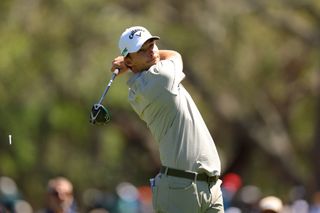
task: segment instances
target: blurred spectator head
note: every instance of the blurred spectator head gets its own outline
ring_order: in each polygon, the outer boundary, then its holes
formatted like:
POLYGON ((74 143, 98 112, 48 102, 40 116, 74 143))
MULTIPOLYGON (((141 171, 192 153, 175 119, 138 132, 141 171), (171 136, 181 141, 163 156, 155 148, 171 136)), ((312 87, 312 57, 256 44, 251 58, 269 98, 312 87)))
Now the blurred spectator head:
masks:
POLYGON ((1 213, 1 209, 5 209, 8 211, 13 212, 14 210, 14 205, 17 199, 18 201, 19 197, 19 193, 18 188, 15 181, 12 178, 4 176, 1 176, 0 179, 0 211, 1 213))
POLYGON ((260 200, 259 205, 259 207, 262 213, 280 213, 282 210, 283 206, 282 202, 278 197, 272 196, 267 196, 260 200))
POLYGON ((246 185, 240 189, 239 196, 240 201, 245 204, 249 206, 251 206, 256 205, 257 201, 258 203, 261 197, 261 190, 257 186, 251 185, 246 185))
POLYGON ((17 200, 15 203, 14 207, 14 211, 12 212, 19 213, 33 213, 33 209, 32 207, 27 201, 23 200, 17 200))
POLYGON ((227 209, 226 209, 225 213, 241 213, 242 212, 240 208, 235 207, 231 207, 227 209))
POLYGON ((223 184, 222 182, 223 187, 229 191, 234 192, 238 191, 238 190, 242 185, 242 180, 240 176, 238 174, 234 173, 227 173, 223 178, 223 184))
POLYGON ((119 198, 118 203, 118 211, 121 213, 133 213, 138 212, 139 206, 139 194, 138 190, 132 183, 126 182, 122 182, 118 184, 116 188, 116 192, 119 198))
POLYGON ((312 197, 312 201, 314 205, 320 206, 320 191, 316 192, 315 192, 312 197))
POLYGON ((48 193, 47 199, 48 197, 48 208, 55 212, 69 212, 72 207, 74 201, 73 192, 73 186, 71 182, 67 179, 63 177, 55 177, 57 178, 50 179, 48 182, 47 195, 48 193))

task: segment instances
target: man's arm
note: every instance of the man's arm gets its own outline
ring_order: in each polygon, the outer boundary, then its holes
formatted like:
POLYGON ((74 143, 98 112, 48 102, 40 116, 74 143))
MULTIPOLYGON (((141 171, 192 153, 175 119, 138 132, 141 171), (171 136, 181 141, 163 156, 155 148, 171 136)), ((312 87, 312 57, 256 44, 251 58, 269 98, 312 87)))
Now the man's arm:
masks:
POLYGON ((183 79, 185 75, 183 73, 183 63, 181 55, 178 52, 170 50, 159 50, 160 60, 172 60, 175 66, 175 70, 182 73, 181 78, 179 82, 183 79))
POLYGON ((178 52, 170 50, 159 50, 160 60, 164 60, 168 59, 179 58, 181 61, 181 56, 178 52))
POLYGON ((174 94, 178 94, 178 91, 179 85, 183 79, 184 79, 185 75, 183 72, 183 64, 181 55, 178 52, 170 50, 159 50, 160 59, 160 63, 158 65, 159 69, 163 76, 165 76, 165 87, 174 94))

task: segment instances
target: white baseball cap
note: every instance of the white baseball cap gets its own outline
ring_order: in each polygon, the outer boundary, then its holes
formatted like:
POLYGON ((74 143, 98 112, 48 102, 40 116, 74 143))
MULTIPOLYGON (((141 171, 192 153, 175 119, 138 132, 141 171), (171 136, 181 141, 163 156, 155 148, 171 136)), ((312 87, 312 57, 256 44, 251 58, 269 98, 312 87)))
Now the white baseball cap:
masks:
POLYGON ((260 209, 264 211, 266 210, 270 210, 275 212, 277 213, 281 211, 283 207, 283 203, 282 202, 278 197, 273 196, 269 196, 264 198, 259 202, 260 209))
POLYGON ((127 28, 122 34, 120 38, 119 43, 120 54, 125 57, 129 53, 137 52, 147 40, 152 39, 160 39, 160 37, 156 36, 152 36, 150 32, 145 28, 141 26, 132 26, 134 27, 127 28))

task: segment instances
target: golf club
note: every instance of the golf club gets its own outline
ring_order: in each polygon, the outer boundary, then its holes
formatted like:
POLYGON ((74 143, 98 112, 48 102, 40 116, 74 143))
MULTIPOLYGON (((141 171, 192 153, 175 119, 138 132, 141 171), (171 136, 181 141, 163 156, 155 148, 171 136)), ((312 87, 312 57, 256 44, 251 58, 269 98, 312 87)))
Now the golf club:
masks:
POLYGON ((113 81, 115 78, 119 73, 119 69, 116 69, 113 73, 111 78, 100 99, 98 103, 94 104, 91 110, 90 117, 90 123, 95 124, 104 124, 108 123, 111 119, 111 115, 109 111, 102 103, 103 102, 108 91, 111 86, 113 81))

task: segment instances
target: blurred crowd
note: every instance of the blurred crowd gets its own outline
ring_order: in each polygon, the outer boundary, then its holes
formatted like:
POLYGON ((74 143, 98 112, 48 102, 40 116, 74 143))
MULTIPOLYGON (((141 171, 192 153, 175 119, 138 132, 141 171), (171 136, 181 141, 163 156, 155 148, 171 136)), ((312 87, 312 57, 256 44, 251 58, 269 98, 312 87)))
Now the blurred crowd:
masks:
MULTIPOLYGON (((142 186, 138 187, 128 182, 121 182, 115 188, 115 192, 108 192, 95 188, 91 188, 86 190, 80 195, 76 197, 74 193, 72 182, 65 177, 56 177, 48 180, 45 196, 45 201, 41 209, 34 209, 30 203, 24 199, 14 180, 10 177, 2 176, 0 179, 0 213, 100 213, 153 213, 152 206, 152 194, 149 186, 142 186)), ((243 185, 242 181, 240 176, 234 173, 224 175, 223 180, 222 189, 224 198, 225 212, 228 213, 320 213, 320 192, 314 194, 312 200, 308 201, 306 200, 303 187, 296 187, 291 194, 290 201, 285 201, 274 195, 265 195, 258 187, 250 185, 243 185)))
POLYGON ((90 188, 86 190, 78 197, 75 196, 72 182, 65 177, 54 177, 48 181, 44 199, 43 208, 39 209, 34 209, 30 203, 25 200, 22 194, 19 190, 15 181, 11 177, 2 176, 0 179, 0 213, 83 213, 81 212, 90 213, 152 213, 152 196, 150 186, 143 186, 137 187, 128 182, 120 182, 115 188, 115 192, 108 192, 95 188, 90 188), (81 206, 77 204, 81 202, 81 206))
POLYGON ((243 185, 243 181, 239 175, 234 173, 230 173, 225 175, 224 174, 222 188, 224 198, 224 202, 226 213, 320 213, 320 193, 315 193, 311 201, 307 201, 306 194, 304 187, 302 186, 293 187, 288 194, 288 195, 285 201, 275 195, 266 195, 259 187, 252 185, 243 185))

